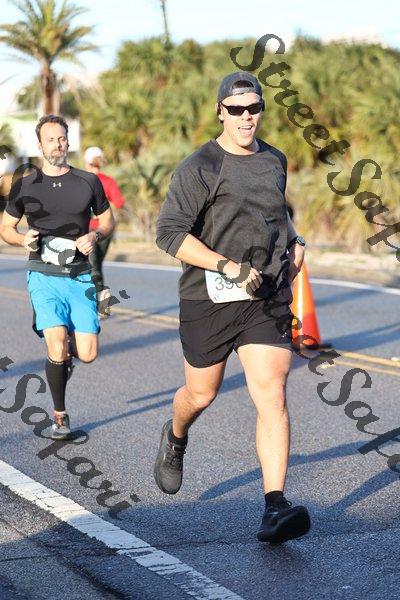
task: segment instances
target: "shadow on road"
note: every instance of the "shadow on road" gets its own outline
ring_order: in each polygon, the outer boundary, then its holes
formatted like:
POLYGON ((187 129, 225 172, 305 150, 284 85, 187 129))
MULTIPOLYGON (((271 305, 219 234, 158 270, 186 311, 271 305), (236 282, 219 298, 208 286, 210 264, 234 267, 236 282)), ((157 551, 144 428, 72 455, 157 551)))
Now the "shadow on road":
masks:
MULTIPOLYGON (((398 477, 391 470, 387 468, 373 476, 344 496, 337 502, 331 505, 330 509, 336 513, 343 514, 346 509, 398 481, 398 477)), ((291 454, 290 459, 289 468, 291 468, 323 461, 355 455, 360 445, 359 441, 347 444, 344 444, 324 450, 309 455, 295 454, 291 454)), ((261 470, 258 468, 222 482, 208 489, 199 496, 199 500, 203 501, 212 500, 248 484, 261 479, 261 470)), ((350 518, 354 521, 354 516, 350 518)))
POLYGON ((400 335, 400 326, 398 321, 393 323, 357 332, 353 332, 348 335, 339 336, 330 340, 334 348, 338 348, 353 351, 369 348, 392 342, 398 342, 400 335))
MULTIPOLYGON (((132 349, 143 348, 147 346, 167 343, 172 340, 177 339, 178 334, 177 330, 169 330, 163 329, 139 335, 134 335, 126 339, 116 342, 102 344, 100 339, 100 357, 123 353, 132 349)), ((43 342, 43 357, 31 361, 19 362, 14 364, 12 368, 1 374, 2 379, 9 377, 16 377, 30 373, 42 374, 44 370, 46 350, 43 342)), ((98 366, 99 374, 101 371, 101 366, 98 366)), ((78 360, 75 363, 80 364, 78 360)))
MULTIPOLYGON (((358 442, 345 444, 327 449, 310 455, 294 454, 290 456, 289 468, 301 465, 328 460, 335 458, 349 456, 355 454, 360 446, 358 442)), ((209 489, 200 496, 198 500, 207 500, 212 499, 257 480, 261 478, 261 470, 258 468, 244 474, 227 480, 209 489)))
POLYGON ((346 290, 339 292, 316 299, 316 305, 317 309, 320 307, 325 306, 334 305, 338 303, 341 305, 345 302, 349 302, 361 297, 365 297, 371 294, 375 294, 379 293, 368 290, 359 290, 349 291, 349 287, 344 289, 346 290))

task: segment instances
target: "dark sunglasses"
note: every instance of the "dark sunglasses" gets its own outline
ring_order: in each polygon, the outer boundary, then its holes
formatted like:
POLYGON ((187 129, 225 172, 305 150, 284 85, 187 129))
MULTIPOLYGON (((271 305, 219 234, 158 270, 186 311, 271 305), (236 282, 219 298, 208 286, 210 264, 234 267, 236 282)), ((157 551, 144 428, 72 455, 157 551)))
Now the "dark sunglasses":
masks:
POLYGON ((261 101, 247 106, 234 105, 230 106, 224 104, 221 100, 220 105, 227 109, 228 113, 233 116, 241 116, 247 109, 251 115, 257 114, 264 110, 264 100, 261 101))

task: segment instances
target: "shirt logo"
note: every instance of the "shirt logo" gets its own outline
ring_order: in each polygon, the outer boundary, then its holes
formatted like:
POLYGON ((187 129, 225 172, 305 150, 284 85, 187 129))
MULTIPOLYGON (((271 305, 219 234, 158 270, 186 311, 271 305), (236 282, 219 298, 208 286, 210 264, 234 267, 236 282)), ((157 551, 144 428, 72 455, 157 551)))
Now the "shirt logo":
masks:
POLYGON ((53 182, 53 188, 58 187, 56 186, 61 187, 62 187, 62 183, 61 182, 55 183, 57 182, 53 182))

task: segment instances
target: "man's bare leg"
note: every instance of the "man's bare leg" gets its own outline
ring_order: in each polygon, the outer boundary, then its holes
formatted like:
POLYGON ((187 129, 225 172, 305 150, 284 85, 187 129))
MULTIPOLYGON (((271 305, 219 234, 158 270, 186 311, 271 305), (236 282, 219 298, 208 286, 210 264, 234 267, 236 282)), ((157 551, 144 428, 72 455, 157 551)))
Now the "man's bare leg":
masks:
POLYGON ((72 345, 73 355, 81 361, 87 363, 93 362, 96 358, 98 354, 98 334, 94 333, 88 333, 76 332, 71 334, 70 338, 72 345))
POLYGON ((61 362, 67 358, 67 330, 65 326, 56 326, 54 327, 48 328, 43 331, 44 336, 47 348, 48 356, 52 361, 61 362))
POLYGON ((239 347, 238 354, 244 369, 249 392, 257 411, 256 440, 257 452, 263 475, 265 493, 275 490, 284 491, 285 480, 288 464, 290 441, 290 430, 289 417, 286 402, 286 383, 291 361, 291 351, 288 349, 258 344, 250 344, 239 347))
POLYGON ((226 360, 213 366, 202 368, 193 367, 185 359, 185 385, 178 389, 175 395, 173 403, 173 419, 166 422, 162 429, 160 445, 155 464, 154 471, 155 480, 158 486, 164 493, 173 494, 178 492, 182 484, 183 464, 183 459, 187 442, 187 434, 191 425, 201 413, 215 398, 222 382, 225 368, 226 360))
POLYGON ((189 428, 205 408, 210 405, 215 398, 217 394, 223 379, 226 364, 226 360, 218 364, 203 368, 198 368, 191 366, 184 358, 185 378, 185 385, 178 389, 174 396, 173 405, 173 433, 178 438, 183 438, 187 435, 189 428))
POLYGON ((292 506, 283 494, 288 464, 290 441, 290 429, 288 412, 286 404, 286 383, 291 361, 291 351, 288 349, 258 344, 249 344, 238 348, 238 353, 244 369, 249 391, 257 410, 257 424, 256 437, 257 451, 263 475, 265 498, 265 509, 257 536, 258 540, 264 542, 281 543, 304 535, 310 530, 310 519, 307 509, 303 506, 292 506))

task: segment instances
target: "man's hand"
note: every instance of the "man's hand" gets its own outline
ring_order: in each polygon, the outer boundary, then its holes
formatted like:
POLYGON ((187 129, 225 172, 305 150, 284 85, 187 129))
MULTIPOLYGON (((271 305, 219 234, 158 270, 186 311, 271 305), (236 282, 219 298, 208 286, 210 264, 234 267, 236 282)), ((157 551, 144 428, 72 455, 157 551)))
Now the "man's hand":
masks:
POLYGON ((245 289, 248 294, 252 297, 254 297, 254 293, 259 288, 263 281, 261 274, 261 272, 252 267, 248 264, 238 263, 230 260, 222 267, 222 273, 229 279, 238 285, 238 287, 245 289))
POLYGON ((90 232, 76 239, 76 247, 82 254, 86 255, 90 255, 94 251, 95 245, 95 232, 90 232))
POLYGON ((39 231, 33 229, 29 229, 23 239, 23 245, 27 251, 32 252, 34 252, 38 250, 38 241, 39 231))

